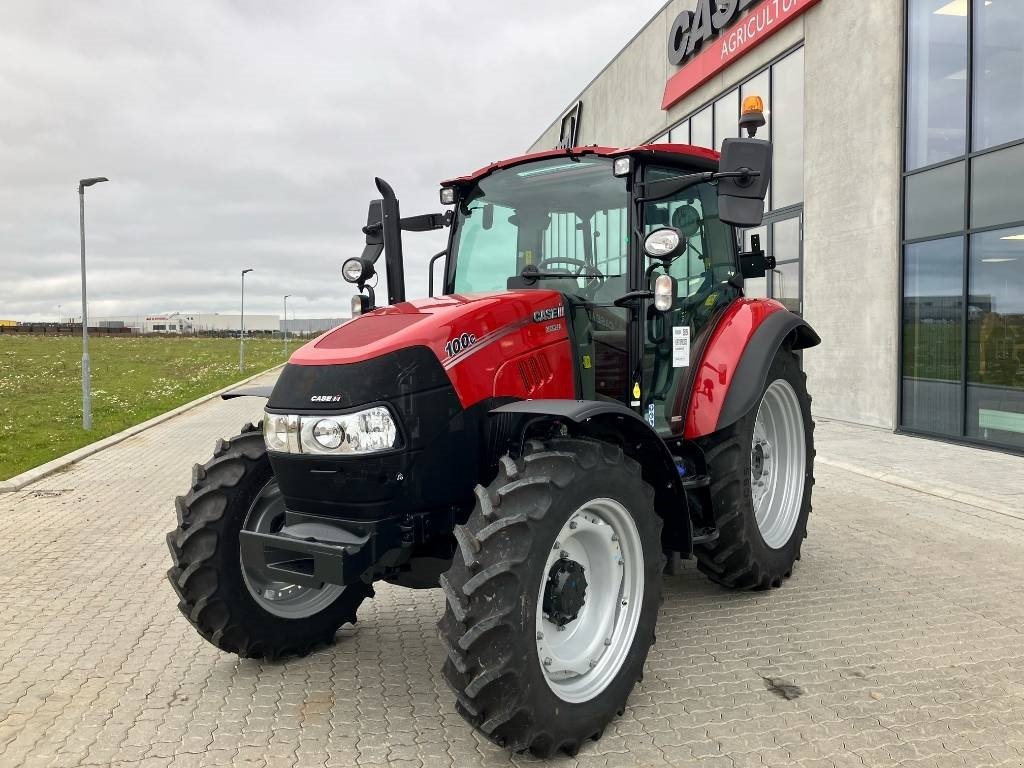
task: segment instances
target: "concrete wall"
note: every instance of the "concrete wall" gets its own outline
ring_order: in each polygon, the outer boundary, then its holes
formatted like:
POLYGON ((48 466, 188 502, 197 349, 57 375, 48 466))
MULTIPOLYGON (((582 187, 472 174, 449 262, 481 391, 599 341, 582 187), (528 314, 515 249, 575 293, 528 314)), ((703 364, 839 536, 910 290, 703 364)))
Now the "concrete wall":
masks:
MULTIPOLYGON (((666 112, 660 109, 665 83, 674 71, 665 54, 669 26, 680 11, 694 8, 694 0, 674 0, 664 7, 584 91, 579 143, 628 146, 653 138, 802 41, 805 49, 805 155, 804 314, 824 339, 822 346, 805 354, 805 363, 817 415, 891 428, 896 426, 897 362, 901 116, 902 0, 872 0, 868 3, 824 0, 666 112)), ((550 149, 557 143, 560 119, 557 115, 530 150, 550 149)))

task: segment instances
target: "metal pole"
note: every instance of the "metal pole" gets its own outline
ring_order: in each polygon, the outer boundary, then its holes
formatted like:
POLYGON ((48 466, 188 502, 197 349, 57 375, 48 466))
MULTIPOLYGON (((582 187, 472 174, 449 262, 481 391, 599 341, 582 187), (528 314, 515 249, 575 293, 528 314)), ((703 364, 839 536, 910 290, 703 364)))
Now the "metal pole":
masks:
POLYGON ((241 319, 240 342, 240 347, 239 368, 240 372, 244 372, 244 336, 245 332, 244 315, 244 283, 246 270, 242 270, 241 275, 241 319))
POLYGON ((239 365, 240 372, 244 372, 244 342, 245 334, 244 311, 244 294, 245 274, 254 270, 251 268, 241 270, 241 319, 239 365))
POLYGON ((283 336, 284 355, 287 355, 288 338, 287 317, 287 298, 291 295, 286 295, 283 297, 284 303, 284 313, 283 336))
POLYGON ((82 304, 82 336, 83 342, 82 371, 83 429, 89 431, 92 427, 90 358, 89 353, 88 340, 87 295, 85 248, 84 201, 84 188, 80 184, 79 188, 80 204, 80 230, 81 264, 82 304))

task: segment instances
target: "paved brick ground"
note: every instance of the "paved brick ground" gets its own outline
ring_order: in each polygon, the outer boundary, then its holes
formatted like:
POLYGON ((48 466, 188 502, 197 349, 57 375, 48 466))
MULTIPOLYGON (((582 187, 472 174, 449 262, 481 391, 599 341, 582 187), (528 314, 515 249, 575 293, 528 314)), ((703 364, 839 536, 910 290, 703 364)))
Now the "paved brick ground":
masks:
MULTIPOLYGON (((363 606, 358 628, 340 631, 336 645, 307 659, 265 665, 221 654, 198 637, 176 611, 174 596, 162 577, 169 564, 163 538, 173 519, 172 498, 186 483, 191 462, 205 459, 216 436, 233 433, 257 402, 210 403, 16 493, 0 495, 0 766, 84 765, 461 766, 537 762, 508 755, 477 737, 459 718, 439 673, 442 655, 432 627, 442 607, 438 594, 381 586, 376 600, 363 606)), ((794 577, 781 591, 732 594, 713 586, 692 568, 668 580, 657 645, 625 717, 565 766, 955 766, 1024 765, 1024 521, 885 484, 830 467, 820 467, 809 541, 794 577)))

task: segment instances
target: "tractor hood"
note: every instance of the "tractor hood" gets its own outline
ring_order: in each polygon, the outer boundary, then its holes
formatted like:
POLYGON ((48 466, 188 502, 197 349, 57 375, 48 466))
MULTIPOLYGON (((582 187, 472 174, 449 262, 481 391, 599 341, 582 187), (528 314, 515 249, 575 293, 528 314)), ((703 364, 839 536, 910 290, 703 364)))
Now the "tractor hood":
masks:
MULTIPOLYGON (((393 389, 397 379, 414 374, 410 367, 431 369, 453 385, 464 409, 488 398, 575 397, 575 388, 563 297, 556 291, 533 289, 481 294, 455 295, 411 301, 381 308, 351 320, 308 343, 293 354, 269 403, 270 408, 313 408, 354 406, 375 399, 372 395, 393 389), (329 391, 312 391, 330 381, 329 391), (301 381, 309 381, 308 386, 295 387, 301 381), (525 375, 517 366, 525 363, 525 375)), ((422 387, 436 387, 442 382, 433 374, 423 380, 422 387)))

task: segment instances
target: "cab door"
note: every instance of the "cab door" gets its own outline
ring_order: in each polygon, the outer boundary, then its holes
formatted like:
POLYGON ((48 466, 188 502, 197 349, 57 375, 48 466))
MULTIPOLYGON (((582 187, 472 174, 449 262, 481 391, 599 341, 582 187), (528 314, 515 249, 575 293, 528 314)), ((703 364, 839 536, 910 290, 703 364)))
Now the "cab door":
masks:
MULTIPOLYGON (((640 401, 641 414, 663 438, 683 433, 690 378, 698 355, 724 309, 740 295, 736 242, 733 228, 719 220, 717 189, 705 183, 686 188, 672 197, 643 205, 643 237, 660 228, 671 227, 677 230, 686 242, 685 250, 668 265, 643 255, 644 272, 650 274, 650 286, 659 274, 668 274, 675 278, 677 289, 672 308, 666 312, 658 312, 651 301, 645 301, 641 318, 643 326, 642 382, 640 401)), ((645 170, 645 181, 656 181, 693 172, 679 169, 650 167, 645 170)))

